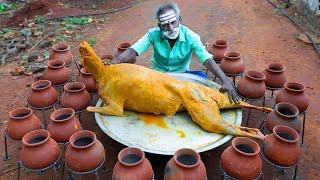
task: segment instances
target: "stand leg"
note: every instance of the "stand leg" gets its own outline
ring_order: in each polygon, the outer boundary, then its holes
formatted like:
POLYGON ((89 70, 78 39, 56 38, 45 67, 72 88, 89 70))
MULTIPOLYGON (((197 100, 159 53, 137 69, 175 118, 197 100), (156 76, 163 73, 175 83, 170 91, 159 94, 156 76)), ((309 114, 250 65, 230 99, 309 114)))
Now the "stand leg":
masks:
POLYGON ((216 75, 214 78, 214 83, 216 80, 216 75))
POLYGON ((261 129, 264 123, 264 120, 262 120, 262 122, 259 127, 259 128, 262 132, 264 129, 265 128, 261 129))
POLYGON ((98 170, 95 170, 94 175, 95 173, 96 180, 99 180, 99 177, 98 170))
POLYGON ((296 180, 297 173, 298 165, 298 163, 295 167, 294 174, 292 178, 294 180, 296 180))
POLYGON ((46 130, 47 128, 45 116, 45 111, 46 110, 42 109, 43 121, 43 123, 46 130))
POLYGON ((73 180, 72 174, 68 169, 68 175, 67 180, 73 180))
POLYGON ((306 112, 304 112, 303 115, 303 121, 302 134, 302 139, 301 143, 304 144, 304 140, 305 126, 306 112))
POLYGON ((271 95, 272 99, 274 96, 274 92, 275 91, 271 90, 271 95))
POLYGON ((80 73, 80 67, 76 60, 77 59, 73 59, 74 63, 75 63, 76 67, 77 68, 79 73, 80 73))
POLYGON ((6 161, 10 159, 11 158, 9 154, 8 156, 7 143, 7 136, 6 132, 4 132, 4 136, 5 150, 5 156, 3 158, 4 161, 6 161))
POLYGON ((235 87, 235 81, 236 77, 234 75, 233 80, 233 84, 235 87))
POLYGON ((19 161, 18 163, 17 174, 17 179, 20 180, 20 170, 21 166, 19 161))
POLYGON ((59 179, 59 175, 58 174, 57 169, 61 167, 60 166, 59 163, 56 162, 53 167, 54 172, 57 179, 59 179))
POLYGON ((265 95, 263 98, 263 102, 262 107, 265 107, 265 95))

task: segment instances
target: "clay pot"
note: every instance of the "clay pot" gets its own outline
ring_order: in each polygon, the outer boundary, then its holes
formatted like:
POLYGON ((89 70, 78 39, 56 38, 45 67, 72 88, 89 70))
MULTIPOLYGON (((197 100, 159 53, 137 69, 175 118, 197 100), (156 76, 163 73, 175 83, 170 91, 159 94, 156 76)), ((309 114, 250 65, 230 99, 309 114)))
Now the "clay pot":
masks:
POLYGON ((213 56, 214 54, 214 60, 218 63, 220 63, 224 56, 224 53, 230 49, 228 49, 228 45, 227 41, 220 39, 218 39, 213 41, 213 45, 212 46, 208 48, 208 50, 213 56))
POLYGON ((288 126, 294 129, 298 132, 300 132, 301 128, 301 122, 298 117, 299 111, 297 107, 289 103, 282 102, 277 104, 276 105, 273 111, 269 113, 266 119, 265 124, 267 129, 271 132, 272 132, 273 128, 278 125, 283 125, 288 126))
POLYGON ((97 92, 97 88, 96 88, 94 80, 90 72, 88 72, 85 68, 81 68, 80 72, 82 73, 80 75, 78 81, 84 83, 85 85, 85 89, 90 93, 95 93, 97 92))
POLYGON ((241 57, 241 54, 239 52, 227 51, 229 52, 225 52, 224 57, 221 62, 220 65, 221 69, 223 70, 225 74, 230 75, 236 75, 240 74, 244 72, 244 65, 243 60, 239 57, 241 57))
POLYGON ((203 163, 199 154, 195 151, 191 149, 183 148, 175 152, 173 158, 170 159, 167 164, 165 170, 164 179, 168 180, 183 179, 192 179, 203 180, 207 179, 206 169, 203 163))
POLYGON ((153 172, 152 167, 149 161, 145 156, 144 152, 140 149, 131 147, 126 147, 128 148, 122 149, 118 155, 118 161, 115 166, 113 172, 112 179, 115 180, 138 179, 141 180, 148 180, 152 179, 153 175, 153 172))
POLYGON ((103 146, 94 133, 90 131, 84 130, 75 133, 71 136, 69 141, 70 143, 67 148, 65 154, 65 160, 68 167, 73 171, 79 172, 83 172, 90 171, 96 168, 104 161, 105 157, 105 151, 103 146))
POLYGON ((282 88, 285 82, 286 82, 285 67, 284 65, 277 63, 268 63, 267 65, 266 63, 266 68, 263 72, 266 76, 266 78, 265 83, 267 87, 274 88, 282 88))
POLYGON ((75 111, 79 111, 83 110, 89 105, 90 101, 90 95, 85 89, 85 85, 81 82, 70 82, 65 85, 64 86, 64 90, 62 94, 60 99, 60 103, 62 107, 66 107, 74 109, 75 111))
POLYGON ((68 142, 70 138, 74 133, 79 131, 83 129, 78 119, 75 115, 75 111, 73 109, 69 108, 63 108, 61 109, 56 110, 50 115, 51 120, 47 128, 50 133, 52 138, 56 140, 59 143, 63 143, 68 142))
MULTIPOLYGON (((123 42, 125 43, 121 43, 117 45, 117 51, 115 55, 115 57, 116 57, 130 47, 131 47, 131 44, 127 42, 123 42)), ((135 57, 131 60, 136 61, 136 57, 135 57)))
POLYGON ((36 108, 42 108, 50 106, 54 104, 58 101, 58 94, 56 90, 51 86, 51 82, 47 80, 38 80, 31 85, 31 89, 32 89, 27 100, 29 105, 36 108))
POLYGON ((65 62, 62 60, 58 59, 54 59, 47 62, 47 66, 48 66, 45 70, 43 74, 43 78, 50 81, 52 84, 53 85, 59 85, 64 84, 69 81, 71 77, 71 73, 69 69, 65 67, 65 62))
POLYGON ((255 71, 247 71, 245 75, 246 76, 242 78, 238 81, 237 86, 238 93, 243 97, 252 99, 256 99, 261 98, 265 95, 266 87, 264 82, 265 78, 265 75, 262 73, 255 71))
POLYGON ((25 134, 29 132, 37 129, 41 129, 41 122, 39 118, 33 113, 32 109, 23 107, 19 108, 17 108, 9 112, 9 116, 10 118, 7 124, 7 128, 6 130, 9 137, 14 140, 21 140, 25 134))
POLYGON ((307 88, 305 86, 299 83, 293 82, 288 82, 284 84, 284 89, 280 90, 276 97, 276 103, 285 102, 290 103, 294 105, 298 108, 300 113, 305 111, 308 107, 310 102, 309 101, 308 97, 304 94, 304 90, 307 88))
POLYGON ((237 179, 253 179, 257 178, 260 174, 262 167, 262 161, 259 155, 260 149, 259 145, 251 139, 244 137, 238 137, 232 140, 232 145, 227 148, 223 152, 221 156, 221 165, 224 171, 230 176, 237 179))
POLYGON ((20 159, 25 167, 32 169, 41 169, 49 166, 53 164, 58 159, 60 154, 60 150, 58 145, 56 141, 50 137, 50 133, 46 130, 40 129, 29 132, 25 135, 24 135, 22 140, 23 146, 20 152, 20 159))
POLYGON ((277 165, 286 166, 291 166, 295 165, 298 161, 300 156, 300 147, 298 143, 299 139, 299 134, 293 129, 287 126, 280 125, 276 126, 275 126, 273 130, 273 134, 267 136, 263 143, 264 153, 265 157, 271 162, 277 165))
POLYGON ((59 43, 52 46, 52 51, 49 57, 49 61, 53 59, 60 59, 64 61, 65 62, 65 66, 70 66, 73 60, 73 55, 70 49, 70 48, 71 47, 64 43, 59 43))

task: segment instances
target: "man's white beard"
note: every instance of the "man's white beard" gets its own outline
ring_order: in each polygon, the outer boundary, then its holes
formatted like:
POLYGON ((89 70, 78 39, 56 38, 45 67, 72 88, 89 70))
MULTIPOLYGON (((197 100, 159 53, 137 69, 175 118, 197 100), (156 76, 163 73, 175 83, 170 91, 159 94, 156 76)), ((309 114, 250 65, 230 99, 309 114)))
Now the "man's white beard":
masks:
POLYGON ((176 39, 179 35, 180 31, 180 27, 179 26, 175 28, 171 31, 164 31, 164 35, 169 39, 176 39))

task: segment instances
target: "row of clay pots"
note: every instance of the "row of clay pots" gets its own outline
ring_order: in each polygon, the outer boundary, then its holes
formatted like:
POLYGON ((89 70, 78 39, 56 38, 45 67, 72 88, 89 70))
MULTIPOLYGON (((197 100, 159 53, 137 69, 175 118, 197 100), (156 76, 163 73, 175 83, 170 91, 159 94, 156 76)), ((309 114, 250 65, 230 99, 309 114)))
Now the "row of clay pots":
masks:
POLYGON ((74 57, 70 49, 70 46, 64 43, 60 43, 53 45, 52 48, 49 58, 49 61, 57 59, 64 61, 66 66, 70 66, 72 62, 74 57))
MULTIPOLYGON (((106 54, 102 54, 100 57, 100 58, 102 61, 105 60, 109 61, 114 59, 114 58, 118 56, 123 52, 132 46, 131 45, 131 44, 127 42, 122 42, 124 43, 119 43, 117 46, 117 50, 115 54, 116 55, 106 54)), ((132 61, 136 61, 136 57, 135 56, 132 60, 131 58, 132 61)))
MULTIPOLYGON (((74 109, 75 111, 79 111, 83 110, 89 105, 90 101, 90 95, 85 88, 85 84, 81 82, 70 82, 64 85, 64 90, 60 98, 60 103, 62 107, 66 107, 74 109)), ((42 108, 51 106, 58 102, 58 93, 55 88, 53 88, 50 81, 46 80, 38 80, 31 85, 31 91, 29 95, 27 100, 29 105, 36 108, 42 108)))
MULTIPOLYGON (((237 179, 256 179, 260 175, 262 168, 262 161, 259 155, 260 151, 260 147, 258 143, 251 139, 244 137, 239 137, 232 140, 232 145, 223 151, 221 158, 221 165, 224 171, 230 176, 237 179)), ((263 142, 263 155, 272 163, 280 166, 289 167, 294 165, 298 162, 300 155, 300 147, 298 143, 299 139, 299 134, 293 129, 289 127, 280 125, 275 127, 272 134, 268 135, 263 142)))

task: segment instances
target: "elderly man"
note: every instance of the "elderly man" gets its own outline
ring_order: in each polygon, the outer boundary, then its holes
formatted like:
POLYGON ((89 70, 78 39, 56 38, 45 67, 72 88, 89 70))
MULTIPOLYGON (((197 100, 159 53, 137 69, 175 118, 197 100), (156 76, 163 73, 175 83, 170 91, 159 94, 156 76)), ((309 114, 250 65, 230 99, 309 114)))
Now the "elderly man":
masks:
POLYGON ((163 72, 171 72, 190 73, 205 77, 207 75, 202 71, 190 71, 189 67, 193 53, 195 53, 199 61, 221 80, 222 86, 220 90, 224 92, 227 90, 230 101, 233 102, 238 103, 240 99, 239 99, 231 81, 226 76, 213 59, 213 55, 207 52, 201 41, 199 36, 194 32, 185 26, 181 24, 180 11, 176 3, 171 3, 160 6, 157 11, 156 15, 158 22, 158 27, 152 28, 137 42, 125 51, 116 57, 111 63, 117 64, 118 63, 134 63, 134 57, 140 55, 148 50, 151 45, 153 46, 154 50, 153 55, 151 59, 152 63, 152 69, 163 72))

